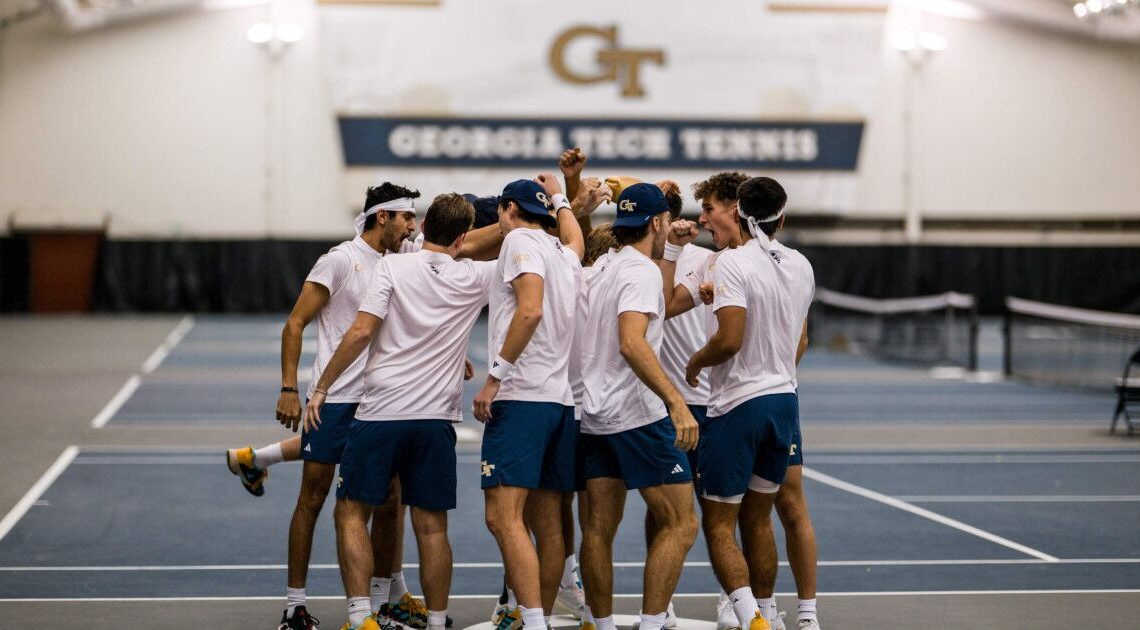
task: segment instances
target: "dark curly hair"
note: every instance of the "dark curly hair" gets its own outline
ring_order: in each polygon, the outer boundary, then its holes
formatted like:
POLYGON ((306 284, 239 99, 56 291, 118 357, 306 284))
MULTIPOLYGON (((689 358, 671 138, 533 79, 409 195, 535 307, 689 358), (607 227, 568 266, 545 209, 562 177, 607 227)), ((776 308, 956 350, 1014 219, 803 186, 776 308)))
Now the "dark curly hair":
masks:
MULTIPOLYGON (((378 186, 369 187, 367 191, 365 200, 361 212, 365 211, 374 205, 405 197, 415 199, 421 196, 420 192, 388 182, 385 182, 378 186)), ((366 218, 364 226, 365 231, 371 230, 375 225, 377 220, 375 214, 366 218)))
POLYGON ((720 201, 731 202, 738 200, 737 191, 740 185, 748 179, 747 175, 737 172, 722 172, 713 175, 703 181, 694 184, 692 188, 695 200, 710 199, 714 194, 720 201))

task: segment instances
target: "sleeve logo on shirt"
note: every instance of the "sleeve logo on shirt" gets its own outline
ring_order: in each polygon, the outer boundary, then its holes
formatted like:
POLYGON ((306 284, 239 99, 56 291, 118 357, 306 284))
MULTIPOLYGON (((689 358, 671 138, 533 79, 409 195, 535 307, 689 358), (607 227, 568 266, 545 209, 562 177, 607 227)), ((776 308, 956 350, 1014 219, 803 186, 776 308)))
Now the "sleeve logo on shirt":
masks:
POLYGON ((519 254, 514 256, 513 260, 514 260, 515 264, 522 264, 530 260, 529 255, 525 254, 519 254))
POLYGON ((625 212, 634 212, 636 208, 637 203, 627 199, 621 201, 619 205, 619 210, 625 212))
POLYGON ((363 271, 363 266, 359 264, 357 264, 353 267, 355 272, 359 272, 363 271))

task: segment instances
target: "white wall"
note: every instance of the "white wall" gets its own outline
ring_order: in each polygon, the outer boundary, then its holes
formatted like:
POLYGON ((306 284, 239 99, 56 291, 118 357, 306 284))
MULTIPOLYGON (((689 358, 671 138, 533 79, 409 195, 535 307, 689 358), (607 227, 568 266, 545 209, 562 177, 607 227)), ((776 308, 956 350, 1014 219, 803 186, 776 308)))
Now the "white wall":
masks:
MULTIPOLYGON (((438 7, 317 7, 307 0, 279 4, 279 19, 302 23, 307 36, 276 62, 245 39, 246 28, 269 17, 269 6, 203 11, 81 34, 64 34, 49 15, 0 31, 0 221, 14 211, 22 217, 109 212, 114 236, 321 237, 345 234, 365 184, 385 177, 419 185, 428 195, 448 189, 488 193, 518 174, 511 170, 344 169, 335 124, 336 111, 427 112, 456 115, 867 117, 860 170, 854 178, 827 174, 776 174, 788 182, 794 205, 859 216, 901 216, 903 60, 889 48, 883 16, 771 15, 753 7, 736 20, 678 8, 673 14, 652 3, 656 17, 644 20, 644 4, 621 5, 607 14, 600 9, 543 4, 551 14, 520 15, 520 0, 493 4, 446 0, 438 7), (645 102, 622 102, 609 85, 576 88, 555 82, 544 67, 548 33, 597 15, 598 21, 622 24, 622 37, 632 45, 663 45, 672 53, 667 69, 646 68, 647 82, 654 96, 645 102), (698 90, 698 83, 731 86, 731 76, 752 77, 739 89, 698 90), (508 24, 515 32, 537 32, 511 41, 496 30, 508 24), (479 11, 501 10, 517 14, 512 20, 479 11), (519 31, 519 21, 534 20, 535 28, 519 31), (457 87, 448 77, 472 75, 457 87), (505 103, 501 96, 514 90, 520 96, 505 103)), ((1107 44, 1007 25, 925 16, 923 27, 946 34, 951 48, 925 63, 913 78, 915 203, 928 217, 1140 216, 1140 47, 1107 44)), ((662 173, 692 183, 703 173, 662 173)))

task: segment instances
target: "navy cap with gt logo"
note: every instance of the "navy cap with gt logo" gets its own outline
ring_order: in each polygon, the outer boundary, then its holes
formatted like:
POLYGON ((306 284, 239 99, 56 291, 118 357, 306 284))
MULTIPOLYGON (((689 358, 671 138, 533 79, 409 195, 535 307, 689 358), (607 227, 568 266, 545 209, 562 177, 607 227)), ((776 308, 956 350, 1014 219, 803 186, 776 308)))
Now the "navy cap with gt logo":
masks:
POLYGON ((531 180, 521 179, 509 183, 504 189, 500 197, 502 201, 511 200, 516 202, 522 210, 546 227, 557 227, 557 220, 550 212, 550 202, 541 185, 531 180))
POLYGON ((645 183, 638 183, 629 186, 622 190, 617 202, 616 217, 612 225, 616 227, 637 227, 647 224, 652 217, 670 211, 664 193, 656 185, 645 183))

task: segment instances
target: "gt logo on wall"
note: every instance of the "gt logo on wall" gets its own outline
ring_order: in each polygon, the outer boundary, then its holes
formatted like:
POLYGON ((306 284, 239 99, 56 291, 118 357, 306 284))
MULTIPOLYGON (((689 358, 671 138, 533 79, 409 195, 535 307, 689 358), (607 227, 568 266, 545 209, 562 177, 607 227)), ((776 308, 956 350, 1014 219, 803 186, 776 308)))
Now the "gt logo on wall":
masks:
POLYGON ((604 27, 580 26, 573 27, 558 35, 550 49, 549 58, 550 65, 555 74, 564 81, 575 84, 590 84, 606 82, 618 82, 621 96, 627 98, 638 98, 646 96, 640 81, 641 64, 648 62, 664 66, 665 55, 663 50, 655 49, 621 48, 618 42, 618 30, 616 24, 604 27), (570 67, 567 62, 567 48, 577 40, 585 38, 598 39, 602 45, 595 53, 596 69, 584 71, 570 67))

